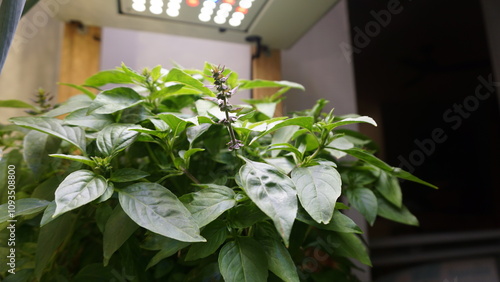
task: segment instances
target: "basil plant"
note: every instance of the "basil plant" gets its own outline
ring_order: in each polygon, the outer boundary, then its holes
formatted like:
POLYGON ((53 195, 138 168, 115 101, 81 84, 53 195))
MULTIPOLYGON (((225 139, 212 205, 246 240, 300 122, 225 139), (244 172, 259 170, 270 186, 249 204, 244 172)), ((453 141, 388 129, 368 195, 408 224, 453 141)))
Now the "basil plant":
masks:
POLYGON ((7 242, 12 233, 7 227, 15 220, 15 245, 0 245, 0 260, 0 278, 4 281, 354 281, 353 260, 372 265, 360 229, 344 212, 355 208, 372 226, 378 216, 406 224, 417 225, 418 221, 403 204, 398 178, 435 187, 405 171, 391 166, 374 156, 376 146, 369 138, 344 126, 359 123, 377 124, 371 117, 354 115, 340 116, 322 111, 327 102, 320 99, 313 108, 281 117, 274 117, 275 108, 285 92, 291 88, 304 89, 300 84, 284 81, 245 80, 229 69, 206 63, 203 70, 152 68, 137 72, 124 65, 113 70, 102 71, 87 79, 83 85, 65 84, 82 92, 56 107, 49 103, 50 95, 40 90, 34 105, 15 100, 0 101, 0 107, 28 108, 28 116, 10 118, 11 124, 0 127, 2 157, 0 161, 0 242, 7 242), (277 94, 262 100, 248 100, 245 105, 231 105, 231 98, 241 90, 273 86, 277 94), (10 197, 7 179, 13 168, 16 180, 15 197, 10 197), (15 253, 14 267, 7 258, 13 249, 15 253))

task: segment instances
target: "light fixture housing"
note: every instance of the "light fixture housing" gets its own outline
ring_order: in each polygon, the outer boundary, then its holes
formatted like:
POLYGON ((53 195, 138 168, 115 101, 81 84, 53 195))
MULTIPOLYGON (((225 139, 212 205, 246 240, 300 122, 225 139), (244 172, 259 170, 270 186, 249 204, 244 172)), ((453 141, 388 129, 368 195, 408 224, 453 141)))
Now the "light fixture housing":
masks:
POLYGON ((79 21, 86 25, 105 26, 128 29, 156 32, 234 42, 245 43, 248 36, 258 36, 262 37, 262 43, 272 48, 285 49, 290 47, 326 13, 340 0, 118 0, 114 1, 106 0, 70 0, 65 4, 60 5, 57 17, 64 21, 79 21))
POLYGON ((269 0, 119 0, 120 6, 120 12, 127 15, 132 15, 144 17, 151 17, 163 20, 169 20, 182 22, 197 25, 205 25, 224 30, 232 30, 247 31, 259 13, 269 0))

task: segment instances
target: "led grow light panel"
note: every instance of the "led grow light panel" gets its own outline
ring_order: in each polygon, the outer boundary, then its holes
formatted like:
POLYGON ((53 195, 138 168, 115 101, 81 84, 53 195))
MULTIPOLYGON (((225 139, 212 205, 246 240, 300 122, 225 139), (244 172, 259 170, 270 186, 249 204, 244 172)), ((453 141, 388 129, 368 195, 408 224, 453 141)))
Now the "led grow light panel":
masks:
POLYGON ((173 20, 190 23, 207 25, 225 29, 232 29, 246 31, 250 26, 267 1, 268 0, 120 0, 122 14, 127 14, 173 20))

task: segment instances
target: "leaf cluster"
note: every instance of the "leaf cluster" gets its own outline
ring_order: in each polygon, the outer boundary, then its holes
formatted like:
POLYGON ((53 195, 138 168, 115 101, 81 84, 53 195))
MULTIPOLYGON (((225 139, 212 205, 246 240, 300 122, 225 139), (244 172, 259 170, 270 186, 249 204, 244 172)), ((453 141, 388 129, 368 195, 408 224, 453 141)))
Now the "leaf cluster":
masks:
MULTIPOLYGON (((371 118, 364 116, 338 116, 322 113, 326 101, 320 100, 314 108, 288 117, 273 117, 276 105, 289 88, 304 89, 300 84, 284 81, 241 80, 236 73, 207 63, 203 70, 153 68, 137 72, 124 65, 114 70, 102 71, 86 80, 83 85, 65 84, 83 92, 53 109, 34 116, 10 118, 13 124, 0 133, 10 137, 13 131, 22 135, 22 142, 9 142, 10 149, 0 161, 1 237, 9 236, 4 230, 9 219, 6 177, 7 166, 15 164, 17 175, 16 212, 19 234, 16 247, 22 253, 15 270, 28 280, 57 281, 204 281, 323 281, 325 276, 353 280, 351 257, 367 265, 372 264, 360 235, 363 231, 342 211, 351 208, 358 210, 371 225, 378 216, 416 226, 417 220, 403 204, 398 178, 433 186, 398 168, 394 168, 373 155, 374 142, 358 133, 341 127, 357 123, 377 124, 371 118), (280 87, 273 97, 228 109, 227 92, 220 92, 221 85, 233 90, 263 87, 280 87), (237 138, 243 144, 238 150, 229 150, 228 143, 237 138), (310 260, 316 261, 315 268, 307 264, 310 260)), ((0 102, 0 106, 23 106, 21 102, 0 102)), ((10 280, 3 263, 0 273, 5 282, 10 280)))

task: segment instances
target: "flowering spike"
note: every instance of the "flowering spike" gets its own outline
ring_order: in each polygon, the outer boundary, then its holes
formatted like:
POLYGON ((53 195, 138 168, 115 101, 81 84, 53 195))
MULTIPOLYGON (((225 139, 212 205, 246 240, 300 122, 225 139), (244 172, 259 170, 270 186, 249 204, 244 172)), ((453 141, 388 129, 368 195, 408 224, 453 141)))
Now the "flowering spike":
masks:
POLYGON ((214 87, 218 92, 216 98, 211 98, 212 101, 216 100, 218 104, 220 110, 225 113, 225 118, 221 119, 219 123, 227 127, 231 140, 227 144, 230 151, 239 149, 245 145, 240 140, 236 139, 236 135, 233 128, 231 124, 237 120, 237 116, 230 116, 230 112, 234 111, 233 106, 229 103, 228 99, 235 93, 238 87, 231 89, 229 85, 227 85, 227 81, 232 72, 225 76, 224 75, 225 66, 218 65, 217 67, 213 66, 211 70, 214 81, 214 87))

